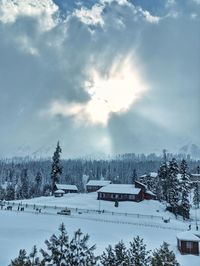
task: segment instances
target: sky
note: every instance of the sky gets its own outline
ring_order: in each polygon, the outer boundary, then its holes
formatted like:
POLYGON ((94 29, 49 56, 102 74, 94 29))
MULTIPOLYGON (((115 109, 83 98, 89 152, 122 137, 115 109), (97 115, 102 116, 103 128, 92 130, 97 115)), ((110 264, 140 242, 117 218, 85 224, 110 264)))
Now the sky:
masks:
POLYGON ((0 133, 0 157, 8 157, 35 154, 50 155, 59 139, 65 158, 96 154, 114 154, 131 152, 142 153, 161 152, 164 147, 169 151, 174 152, 187 143, 193 143, 200 145, 200 23, 200 0, 91 0, 87 1, 57 0, 0 0, 0 133))

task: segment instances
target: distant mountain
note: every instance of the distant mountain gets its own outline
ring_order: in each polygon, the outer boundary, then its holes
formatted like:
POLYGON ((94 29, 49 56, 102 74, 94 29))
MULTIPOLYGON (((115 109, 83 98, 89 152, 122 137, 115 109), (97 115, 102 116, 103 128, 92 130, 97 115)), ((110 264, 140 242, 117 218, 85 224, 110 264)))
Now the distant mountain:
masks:
POLYGON ((192 157, 190 158, 196 159, 200 159, 200 147, 198 145, 194 144, 187 144, 180 148, 179 153, 187 155, 189 155, 192 157))

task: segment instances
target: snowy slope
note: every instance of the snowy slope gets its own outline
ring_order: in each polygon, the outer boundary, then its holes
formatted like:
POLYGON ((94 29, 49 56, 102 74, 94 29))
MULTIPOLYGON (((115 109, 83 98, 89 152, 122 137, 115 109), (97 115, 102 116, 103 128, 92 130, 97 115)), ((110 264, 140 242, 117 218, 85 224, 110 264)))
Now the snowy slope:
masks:
MULTIPOLYGON (((80 227, 84 233, 88 233, 91 236, 90 243, 97 245, 96 254, 101 254, 104 249, 110 244, 114 245, 122 239, 126 244, 138 235, 143 238, 149 249, 159 248, 163 241, 167 241, 176 254, 181 266, 187 266, 191 265, 196 266, 200 266, 200 257, 189 255, 182 257, 176 247, 176 235, 183 231, 187 230, 189 224, 180 220, 175 220, 174 216, 164 211, 166 206, 156 201, 144 201, 139 203, 131 202, 120 202, 118 208, 114 207, 114 202, 98 201, 96 192, 85 194, 68 194, 61 198, 49 197, 41 197, 28 200, 16 201, 12 211, 0 210, 0 264, 1 266, 8 265, 10 259, 16 256, 20 248, 25 248, 29 251, 35 243, 39 248, 44 246, 44 240, 54 233, 58 232, 58 227, 61 222, 65 223, 68 232, 71 234, 80 227), (67 207, 74 208, 70 216, 62 216, 57 214, 58 208, 67 207), (25 208, 25 212, 17 212, 17 207, 19 203, 28 204, 25 208), (89 211, 90 212, 74 211, 77 208, 92 210, 101 210, 101 213, 89 211), (41 206, 43 212, 39 213, 33 209, 33 204, 41 206), (170 217, 170 223, 167 224, 163 222, 162 217, 170 217), (120 215, 113 213, 119 211, 120 215), (133 215, 135 213, 140 215, 133 215), (53 206, 48 208, 47 206, 53 206)), ((192 227, 194 230, 194 223, 192 227)))

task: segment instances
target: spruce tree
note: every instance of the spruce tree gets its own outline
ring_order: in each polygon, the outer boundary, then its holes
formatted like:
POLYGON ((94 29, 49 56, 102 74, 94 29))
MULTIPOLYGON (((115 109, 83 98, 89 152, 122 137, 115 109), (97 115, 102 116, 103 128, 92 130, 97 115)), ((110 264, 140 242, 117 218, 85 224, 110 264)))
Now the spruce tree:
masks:
POLYGON ((146 248, 146 244, 143 243, 143 239, 142 239, 138 236, 135 238, 134 238, 133 242, 130 242, 130 247, 128 251, 130 262, 131 265, 134 266, 146 266, 150 265, 151 258, 149 254, 150 254, 150 250, 149 252, 146 248))
POLYGON ((187 162, 184 160, 182 160, 180 165, 181 183, 181 207, 183 219, 189 218, 190 215, 189 214, 190 209, 189 198, 189 178, 187 162))
POLYGON ((123 266, 129 266, 130 264, 128 253, 128 252, 125 245, 124 245, 123 241, 121 241, 117 244, 116 244, 114 249, 115 253, 116 261, 116 265, 123 266))
POLYGON ((42 176, 40 172, 41 171, 38 171, 35 178, 35 196, 37 197, 41 195, 41 190, 42 180, 42 176))
POLYGON ((70 265, 77 266, 95 266, 98 258, 94 256, 95 245, 94 245, 90 247, 89 248, 87 243, 89 239, 89 235, 88 234, 83 236, 83 235, 80 229, 74 233, 74 236, 70 243, 69 248, 69 254, 67 254, 66 259, 67 257, 67 262, 66 266, 72 266, 70 265))
POLYGON ((193 203, 196 209, 200 208, 199 207, 200 199, 200 187, 198 182, 197 181, 194 185, 194 192, 193 199, 193 203))
POLYGON ((109 245, 103 253, 100 258, 101 264, 104 266, 116 266, 115 262, 116 260, 115 254, 113 249, 111 245, 109 245))
POLYGON ((176 214, 175 215, 177 214, 178 206, 180 198, 180 194, 179 181, 177 177, 177 176, 179 172, 178 165, 175 158, 173 158, 169 163, 169 182, 168 197, 170 205, 172 208, 172 212, 176 214))
POLYGON ((0 187, 0 200, 4 200, 6 195, 5 189, 1 186, 0 187))
POLYGON ((25 168, 26 169, 22 169, 20 179, 20 183, 17 188, 17 198, 20 199, 28 199, 29 197, 29 184, 27 171, 29 171, 25 168))
POLYGON ((174 252, 169 250, 169 244, 168 244, 165 242, 163 242, 163 243, 160 248, 161 249, 158 249, 153 252, 151 264, 153 266, 180 266, 180 265, 177 261, 174 252))
POLYGON ((79 230, 74 233, 74 236, 70 242, 66 231, 63 222, 59 228, 60 232, 60 236, 52 235, 51 239, 44 242, 47 246, 47 251, 41 249, 41 253, 43 257, 42 263, 47 263, 55 265, 64 266, 92 266, 96 265, 97 257, 95 257, 93 252, 95 248, 95 246, 88 247, 87 243, 90 237, 87 235, 82 236, 82 232, 79 230))
POLYGON ((13 260, 9 266, 31 266, 31 264, 28 256, 27 255, 26 251, 23 249, 22 248, 19 252, 19 253, 18 257, 13 260))
POLYGON ((163 150, 163 157, 162 162, 159 169, 158 173, 158 177, 161 185, 161 189, 158 190, 162 190, 161 195, 160 193, 161 199, 168 201, 167 202, 169 201, 168 197, 169 193, 168 194, 169 184, 169 169, 167 159, 166 150, 163 150))
POLYGON ((51 172, 52 188, 52 193, 55 191, 56 187, 56 183, 60 182, 59 181, 59 177, 62 173, 62 167, 60 161, 60 154, 62 151, 59 143, 58 141, 56 149, 52 158, 52 168, 51 172))
POLYGON ((6 189, 5 200, 9 201, 10 200, 14 200, 15 198, 15 189, 13 185, 9 184, 8 185, 6 189))

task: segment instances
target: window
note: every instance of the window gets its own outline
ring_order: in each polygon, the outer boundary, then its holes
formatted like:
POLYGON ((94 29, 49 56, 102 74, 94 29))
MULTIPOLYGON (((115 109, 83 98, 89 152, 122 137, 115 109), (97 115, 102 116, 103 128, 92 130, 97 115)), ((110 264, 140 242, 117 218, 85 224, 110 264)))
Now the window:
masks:
POLYGON ((193 246, 193 242, 189 241, 191 242, 187 241, 189 242, 186 242, 186 248, 189 250, 191 250, 193 246))

